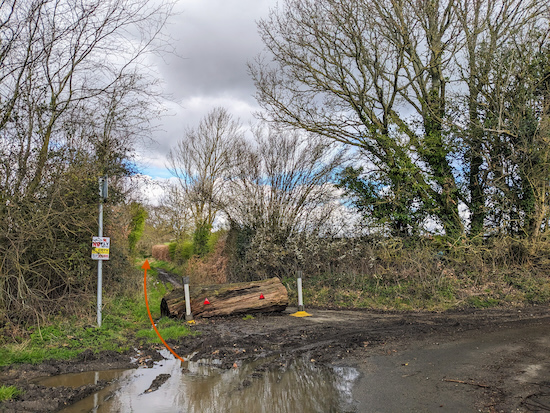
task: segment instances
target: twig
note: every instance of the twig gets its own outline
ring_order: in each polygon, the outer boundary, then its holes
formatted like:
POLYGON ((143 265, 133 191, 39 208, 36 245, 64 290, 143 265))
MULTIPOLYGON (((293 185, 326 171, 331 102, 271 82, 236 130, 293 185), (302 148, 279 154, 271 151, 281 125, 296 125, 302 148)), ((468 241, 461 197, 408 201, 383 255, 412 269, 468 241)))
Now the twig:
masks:
POLYGON ((472 382, 474 381, 469 382, 460 380, 450 379, 443 379, 443 381, 448 382, 458 383, 462 384, 466 384, 480 387, 485 388, 490 388, 490 386, 488 385, 478 383, 472 382))

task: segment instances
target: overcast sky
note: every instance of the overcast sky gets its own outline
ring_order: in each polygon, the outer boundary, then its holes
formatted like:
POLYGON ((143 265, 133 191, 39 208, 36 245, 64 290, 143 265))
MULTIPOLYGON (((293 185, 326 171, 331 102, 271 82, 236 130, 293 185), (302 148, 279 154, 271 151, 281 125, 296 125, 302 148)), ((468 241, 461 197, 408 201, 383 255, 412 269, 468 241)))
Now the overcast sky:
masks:
POLYGON ((165 91, 171 94, 172 103, 167 103, 170 115, 164 118, 161 124, 161 130, 154 137, 156 142, 145 149, 139 149, 140 160, 138 165, 142 172, 155 178, 165 178, 170 176, 165 167, 167 153, 183 136, 183 131, 187 126, 194 127, 213 108, 217 106, 225 107, 245 124, 253 119, 252 112, 258 109, 254 97, 254 86, 247 72, 246 64, 262 51, 263 45, 257 32, 256 22, 260 19, 266 17, 270 8, 276 7, 276 0, 179 0, 176 7, 177 15, 172 18, 168 31, 175 40, 175 47, 178 56, 169 55, 155 61, 159 74, 165 83, 165 91))

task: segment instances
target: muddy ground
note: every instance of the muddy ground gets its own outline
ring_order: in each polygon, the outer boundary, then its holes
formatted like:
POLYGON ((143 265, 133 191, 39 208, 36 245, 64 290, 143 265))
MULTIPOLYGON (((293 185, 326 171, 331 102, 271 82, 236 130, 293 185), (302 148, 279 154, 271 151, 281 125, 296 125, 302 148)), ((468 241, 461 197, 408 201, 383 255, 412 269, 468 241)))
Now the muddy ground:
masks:
MULTIPOLYGON (((361 371, 365 379, 383 369, 395 376, 388 376, 389 384, 380 381, 380 395, 390 387, 403 385, 400 381, 418 382, 422 377, 428 398, 443 394, 450 405, 437 401, 440 411, 481 411, 492 412, 533 411, 550 411, 550 306, 534 306, 521 308, 455 311, 440 313, 392 313, 306 309, 314 316, 302 318, 289 316, 295 309, 273 315, 255 315, 253 319, 234 317, 198 320, 192 328, 202 334, 168 344, 181 356, 192 355, 192 360, 217 359, 221 361, 220 368, 236 368, 247 359, 266 360, 257 369, 270 369, 296 358, 305 357, 313 363, 353 366, 361 371), (477 354, 469 364, 460 360, 460 351, 477 354), (473 410, 464 410, 461 400, 473 410), (449 353, 457 355, 458 360, 449 357, 449 353)), ((37 377, 73 372, 122 368, 150 364, 160 356, 155 345, 128 354, 85 352, 75 361, 50 361, 37 365, 18 365, 0 369, 0 384, 14 384, 26 392, 17 400, 0 405, 0 411, 52 412, 73 403, 107 384, 102 382, 74 389, 63 387, 51 388, 31 383, 37 377)), ((355 395, 358 401, 357 411, 396 411, 389 399, 377 408, 362 390, 367 384, 359 381, 355 395)), ((417 411, 433 411, 420 403, 417 411)), ((416 411, 413 404, 399 411, 416 411)), ((408 397, 404 389, 398 397, 408 397)))

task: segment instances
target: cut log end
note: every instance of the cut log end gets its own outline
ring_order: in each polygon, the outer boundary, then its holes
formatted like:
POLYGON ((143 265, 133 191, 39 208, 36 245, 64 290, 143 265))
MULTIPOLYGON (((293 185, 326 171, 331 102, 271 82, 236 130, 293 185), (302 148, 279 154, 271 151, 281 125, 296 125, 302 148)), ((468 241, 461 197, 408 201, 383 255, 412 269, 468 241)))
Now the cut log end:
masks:
POLYGON ((161 301, 160 308, 161 316, 170 316, 170 311, 167 303, 164 297, 161 301))

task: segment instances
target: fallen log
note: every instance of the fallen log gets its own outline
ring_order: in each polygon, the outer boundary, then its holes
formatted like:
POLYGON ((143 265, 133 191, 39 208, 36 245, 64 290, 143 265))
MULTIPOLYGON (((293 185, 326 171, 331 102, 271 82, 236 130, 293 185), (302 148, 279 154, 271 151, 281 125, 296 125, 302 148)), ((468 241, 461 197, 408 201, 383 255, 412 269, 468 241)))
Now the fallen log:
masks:
MULTIPOLYGON (((266 312, 280 312, 285 310, 288 304, 288 293, 278 277, 266 280, 238 283, 201 286, 190 287, 190 297, 191 311, 194 317, 207 317, 266 312)), ((185 317, 185 297, 183 288, 177 288, 161 299, 161 315, 179 318, 185 317)))

